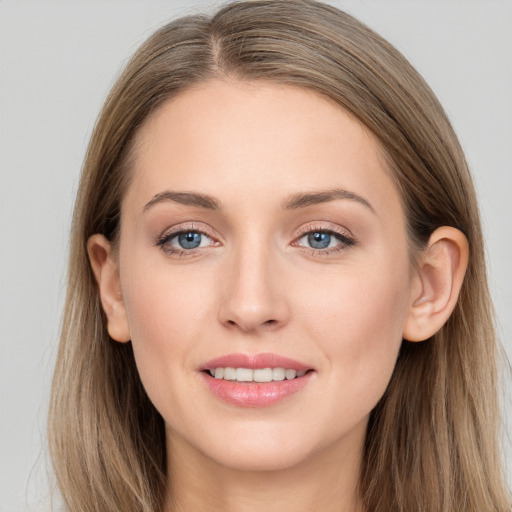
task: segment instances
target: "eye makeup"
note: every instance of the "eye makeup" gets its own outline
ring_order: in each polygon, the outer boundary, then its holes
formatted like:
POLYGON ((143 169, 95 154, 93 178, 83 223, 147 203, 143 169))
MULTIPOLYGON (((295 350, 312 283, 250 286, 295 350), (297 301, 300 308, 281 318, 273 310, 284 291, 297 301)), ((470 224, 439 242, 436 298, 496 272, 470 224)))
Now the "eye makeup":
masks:
POLYGON ((200 251, 207 248, 221 245, 213 237, 208 229, 202 227, 198 227, 197 224, 191 223, 189 224, 181 224, 165 231, 162 235, 157 238, 155 245, 161 249, 164 253, 175 256, 183 257, 196 255, 200 251))
MULTIPOLYGON (((167 230, 156 239, 155 245, 168 255, 182 257, 190 257, 198 255, 213 247, 217 247, 221 245, 207 228, 193 223, 184 223, 167 230)), ((292 241, 290 245, 304 251, 309 255, 322 257, 330 256, 347 249, 357 244, 356 240, 348 230, 337 229, 331 225, 309 223, 299 230, 299 236, 292 241)))
POLYGON ((337 229, 331 225, 311 223, 300 229, 300 234, 291 245, 296 247, 300 247, 309 254, 315 256, 327 256, 332 255, 356 245, 357 243, 354 237, 347 230, 337 229))

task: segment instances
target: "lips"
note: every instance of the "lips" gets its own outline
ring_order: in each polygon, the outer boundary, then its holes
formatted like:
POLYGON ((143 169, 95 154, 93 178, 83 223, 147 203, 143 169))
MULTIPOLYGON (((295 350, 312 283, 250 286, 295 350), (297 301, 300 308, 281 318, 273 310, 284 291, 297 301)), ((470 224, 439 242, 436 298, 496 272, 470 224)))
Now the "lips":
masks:
POLYGON ((209 361, 199 368, 202 377, 210 392, 225 402, 242 407, 265 407, 273 405, 302 390, 311 379, 314 373, 314 369, 298 361, 271 353, 249 355, 245 354, 231 354, 209 361))
POLYGON ((202 366, 199 370, 209 370, 221 367, 248 368, 253 369, 283 367, 289 369, 293 369, 297 371, 307 371, 312 367, 292 359, 275 354, 269 353, 262 353, 260 354, 229 354, 209 361, 202 366))

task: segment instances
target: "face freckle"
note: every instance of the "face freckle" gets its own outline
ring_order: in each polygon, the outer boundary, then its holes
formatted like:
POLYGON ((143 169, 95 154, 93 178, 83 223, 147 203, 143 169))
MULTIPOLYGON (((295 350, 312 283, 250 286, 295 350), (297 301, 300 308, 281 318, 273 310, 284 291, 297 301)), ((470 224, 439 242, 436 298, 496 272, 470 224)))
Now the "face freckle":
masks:
POLYGON ((167 423, 167 441, 228 467, 273 469, 293 466, 325 450, 340 451, 362 443, 369 414, 385 390, 395 364, 410 303, 411 282, 405 225, 398 192, 384 164, 379 143, 359 122, 329 100, 307 90, 268 83, 212 81, 187 90, 165 104, 141 127, 132 183, 123 202, 119 256, 122 293, 137 366, 148 395, 167 423), (205 364, 228 356, 229 361, 278 361, 284 357, 307 370, 303 386, 290 382, 266 384, 245 383, 217 389, 210 386, 205 364), (257 386, 284 395, 278 400, 259 401, 246 388, 257 386), (225 397, 241 388, 240 402, 225 397))

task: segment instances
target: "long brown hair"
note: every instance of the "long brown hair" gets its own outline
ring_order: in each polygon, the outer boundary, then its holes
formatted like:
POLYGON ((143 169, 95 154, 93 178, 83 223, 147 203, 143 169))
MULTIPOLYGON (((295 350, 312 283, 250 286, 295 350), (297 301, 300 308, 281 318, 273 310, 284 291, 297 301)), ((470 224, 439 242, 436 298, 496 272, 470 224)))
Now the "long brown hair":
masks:
POLYGON ((455 226, 466 235, 470 248, 469 265, 458 303, 446 325, 427 342, 413 344, 404 341, 389 387, 370 417, 360 483, 366 511, 509 512, 511 504, 503 480, 498 447, 497 350, 475 191, 461 147, 440 104, 422 78, 395 48, 354 18, 330 6, 309 0, 257 0, 229 3, 212 17, 197 15, 179 19, 158 30, 136 53, 112 90, 99 117, 86 155, 73 218, 67 296, 50 406, 49 439, 55 473, 64 499, 71 511, 159 512, 165 489, 166 460, 164 422, 147 397, 139 379, 130 345, 110 340, 85 246, 90 235, 100 233, 112 240, 117 236, 121 200, 128 185, 135 134, 147 118, 168 99, 195 83, 230 75, 241 80, 263 80, 306 88, 326 96, 358 118, 380 140, 402 198, 412 248, 421 249, 437 226, 455 226))

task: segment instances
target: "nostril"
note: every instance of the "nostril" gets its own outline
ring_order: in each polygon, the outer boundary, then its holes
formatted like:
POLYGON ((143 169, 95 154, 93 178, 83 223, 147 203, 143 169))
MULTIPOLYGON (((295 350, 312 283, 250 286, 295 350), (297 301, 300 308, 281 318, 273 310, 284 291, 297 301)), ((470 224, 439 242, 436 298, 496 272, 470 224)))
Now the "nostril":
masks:
MULTIPOLYGON (((278 320, 272 319, 270 319, 265 321, 260 324, 260 327, 272 327, 278 324, 278 320)), ((236 321, 234 320, 228 320, 227 319, 226 324, 232 326, 237 326, 241 325, 236 321)))

